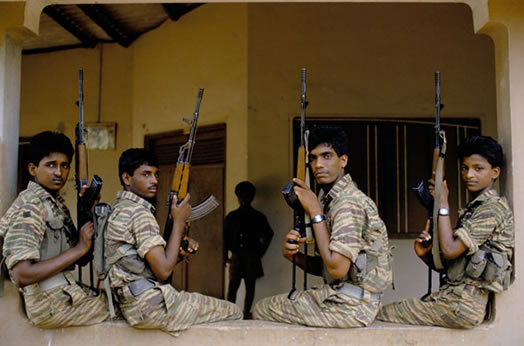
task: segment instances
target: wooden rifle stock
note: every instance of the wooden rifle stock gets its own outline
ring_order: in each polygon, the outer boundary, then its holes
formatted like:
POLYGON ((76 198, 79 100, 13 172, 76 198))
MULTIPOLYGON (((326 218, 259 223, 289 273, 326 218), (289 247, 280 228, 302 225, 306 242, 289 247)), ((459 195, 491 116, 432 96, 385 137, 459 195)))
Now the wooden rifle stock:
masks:
POLYGON ((88 178, 87 155, 87 149, 85 143, 77 143, 76 146, 76 171, 78 182, 80 187, 88 185, 88 178))
MULTIPOLYGON (((189 123, 191 128, 188 140, 185 144, 180 147, 176 166, 168 198, 168 212, 164 230, 164 239, 168 242, 172 232, 173 222, 171 214, 171 209, 172 203, 178 203, 184 199, 187 195, 189 190, 189 181, 192 153, 194 148, 197 129, 197 124, 200 105, 204 89, 200 88, 198 92, 197 102, 193 118, 189 123), (176 201, 174 198, 176 195, 176 201)), ((208 196, 208 198, 194 207, 192 207, 191 215, 188 220, 188 223, 193 220, 200 218, 206 215, 216 208, 219 205, 214 196, 208 196)), ((181 246, 184 251, 188 252, 188 242, 184 238, 181 242, 181 246)))
MULTIPOLYGON (((300 145, 297 152, 297 157, 296 178, 306 182, 306 158, 305 129, 305 110, 308 104, 306 97, 306 68, 301 68, 301 112, 300 135, 300 145)), ((294 183, 288 183, 283 187, 282 192, 284 198, 289 205, 293 209, 294 229, 299 233, 301 237, 307 237, 309 242, 311 237, 306 230, 307 229, 305 212, 300 202, 293 189, 294 183)), ((287 297, 291 300, 296 288, 296 259, 293 255, 292 288, 287 297)), ((307 257, 308 253, 307 248, 307 241, 304 245, 304 290, 307 290, 307 257)), ((297 243, 294 241, 290 240, 289 243, 297 243)))
MULTIPOLYGON (((76 188, 79 194, 84 186, 88 186, 81 196, 77 194, 77 220, 78 236, 82 226, 88 222, 93 220, 93 215, 91 210, 97 200, 98 200, 103 183, 101 178, 94 174, 90 185, 88 179, 88 166, 87 147, 84 138, 83 93, 83 70, 79 69, 79 97, 76 103, 79 108, 79 121, 76 127, 76 137, 75 141, 76 147, 76 155, 75 159, 76 167, 76 188)), ((89 263, 90 273, 90 279, 91 287, 94 288, 93 263, 92 263, 94 247, 94 241, 89 252, 77 261, 78 266, 78 274, 79 282, 82 283, 82 271, 81 267, 89 263)))

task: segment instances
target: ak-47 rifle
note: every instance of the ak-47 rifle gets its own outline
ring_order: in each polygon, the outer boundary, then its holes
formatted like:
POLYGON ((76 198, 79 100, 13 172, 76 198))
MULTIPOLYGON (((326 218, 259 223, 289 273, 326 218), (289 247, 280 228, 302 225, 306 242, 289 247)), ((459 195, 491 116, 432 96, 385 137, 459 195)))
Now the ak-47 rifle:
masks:
MULTIPOLYGON (((443 265, 440 256, 440 248, 438 226, 438 214, 440 206, 440 197, 442 188, 444 173, 444 160, 446 152, 446 147, 447 143, 445 133, 441 128, 440 123, 440 112, 444 106, 440 100, 440 71, 435 71, 435 146, 433 150, 432 173, 432 177, 434 180, 434 196, 432 196, 423 180, 419 181, 413 188, 419 201, 428 211, 430 223, 430 234, 433 240, 423 241, 421 245, 426 248, 432 244, 433 264, 434 268, 438 271, 443 270, 443 265)), ((428 276, 428 294, 431 293, 432 279, 431 268, 430 266, 428 276)))
MULTIPOLYGON (((91 210, 96 201, 98 200, 103 183, 101 178, 94 174, 90 185, 88 182, 88 164, 86 143, 84 137, 84 125, 83 106, 84 102, 83 93, 83 70, 79 69, 79 97, 76 103, 79 108, 79 121, 76 127, 76 184, 75 188, 80 192, 84 186, 87 186, 82 196, 77 195, 77 227, 79 232, 82 226, 86 223, 93 220, 93 215, 91 210)), ((79 282, 82 283, 82 267, 90 262, 90 277, 91 287, 94 287, 93 266, 92 260, 93 258, 93 245, 89 252, 77 261, 79 282)))
MULTIPOLYGON (((173 223, 173 219, 171 215, 171 209, 172 203, 180 203, 186 196, 189 189, 189 178, 192 153, 194 148, 197 129, 197 124, 200 105, 204 89, 199 88, 196 106, 193 116, 193 120, 189 120, 185 118, 183 120, 189 124, 191 128, 187 142, 179 148, 179 153, 170 191, 168 197, 168 214, 165 225, 164 232, 164 238, 167 242, 172 232, 173 223), (173 200, 176 195, 178 200, 173 200)), ((205 216, 215 209, 219 204, 214 196, 210 195, 203 201, 192 207, 191 214, 187 221, 190 222, 201 218, 205 216)), ((181 246, 186 252, 188 244, 187 240, 182 239, 181 246)))
MULTIPOLYGON (((299 233, 301 237, 306 237, 306 242, 304 245, 304 290, 307 290, 307 244, 313 242, 312 232, 309 223, 309 215, 306 214, 300 202, 293 189, 294 183, 288 183, 283 187, 282 192, 284 198, 288 204, 293 210, 294 229, 299 233)), ((306 140, 305 117, 305 112, 308 102, 306 99, 306 68, 301 68, 301 97, 300 101, 301 107, 300 138, 300 145, 298 149, 297 156, 296 177, 310 185, 306 178, 307 166, 306 140)), ((291 300, 292 295, 296 289, 296 267, 295 256, 293 256, 292 288, 288 296, 291 300)))

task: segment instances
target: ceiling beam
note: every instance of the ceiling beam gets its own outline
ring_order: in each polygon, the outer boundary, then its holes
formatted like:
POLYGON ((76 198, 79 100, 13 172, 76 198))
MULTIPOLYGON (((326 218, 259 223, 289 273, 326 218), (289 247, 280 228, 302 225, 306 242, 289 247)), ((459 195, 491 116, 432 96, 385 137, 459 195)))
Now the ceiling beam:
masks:
POLYGON ((90 48, 95 47, 99 40, 87 30, 71 16, 59 5, 54 5, 52 6, 48 6, 44 8, 43 12, 51 18, 57 23, 74 36, 81 41, 83 47, 90 48))
POLYGON ((139 35, 127 29, 110 14, 103 5, 77 5, 84 13, 100 27, 116 42, 124 47, 128 47, 139 35))
POLYGON ((71 44, 73 45, 68 45, 49 47, 40 48, 28 49, 23 50, 22 53, 24 55, 28 55, 53 52, 78 48, 84 48, 86 47, 82 44, 71 44))
POLYGON ((164 10, 168 16, 171 20, 176 21, 181 17, 189 12, 202 5, 204 4, 202 3, 164 3, 163 6, 164 10))

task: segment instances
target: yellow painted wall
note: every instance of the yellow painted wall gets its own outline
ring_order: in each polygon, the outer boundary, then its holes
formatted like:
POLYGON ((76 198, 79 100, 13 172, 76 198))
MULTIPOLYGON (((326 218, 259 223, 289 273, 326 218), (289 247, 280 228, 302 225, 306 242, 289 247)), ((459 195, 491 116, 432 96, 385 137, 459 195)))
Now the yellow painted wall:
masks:
MULTIPOLYGON (((117 149, 110 151, 89 151, 90 174, 99 174, 104 181, 103 200, 113 201, 117 191, 121 189, 118 179, 118 158, 126 148, 143 146, 144 135, 187 128, 181 117, 191 117, 194 110, 198 87, 204 87, 205 91, 200 112, 199 125, 225 122, 227 127, 226 196, 233 197, 234 183, 247 177, 247 133, 246 18, 247 5, 208 5, 197 9, 176 22, 168 21, 156 30, 141 37, 128 50, 115 44, 105 44, 94 49, 78 49, 44 54, 28 55, 23 56, 20 136, 31 136, 43 130, 61 130, 74 141, 74 128, 78 119, 78 111, 74 103, 78 97, 78 68, 84 68, 85 121, 108 121, 117 122, 117 149), (99 89, 101 49, 102 53, 102 81, 99 89), (100 119, 98 114, 100 90, 100 119)), ((74 172, 62 193, 69 205, 74 205, 74 172)))
POLYGON ((132 45, 133 57, 133 120, 134 124, 133 145, 142 146, 144 135, 169 131, 182 128, 188 129, 188 125, 182 122, 182 117, 191 118, 195 108, 198 88, 205 88, 200 110, 198 124, 203 125, 219 123, 226 123, 226 178, 225 187, 226 201, 226 211, 236 208, 236 199, 233 192, 236 183, 247 177, 247 36, 247 4, 206 4, 189 13, 176 22, 168 21, 159 28, 141 37, 132 45))
MULTIPOLYGON (((281 187, 293 176, 290 134, 291 119, 300 113, 300 67, 307 67, 307 97, 310 102, 306 114, 313 116, 362 117, 434 117, 434 71, 441 70, 441 100, 446 106, 441 113, 442 117, 477 117, 481 119, 484 133, 497 137, 497 130, 493 42, 487 35, 474 35, 471 8, 463 4, 250 4, 248 18, 249 132, 249 177, 260 189, 254 205, 266 213, 276 232, 273 243, 264 259, 265 277, 259 281, 255 300, 268 295, 285 292, 290 289, 291 267, 280 255, 281 242, 284 235, 292 226, 292 214, 280 194, 281 187)), ((412 252, 412 240, 395 240, 395 273, 397 291, 386 294, 386 301, 409 294, 418 295, 425 293, 425 268, 412 252), (413 273, 420 276, 418 281, 413 280, 413 273)))
MULTIPOLYGON (((142 146, 144 135, 184 128, 181 118, 190 116, 194 109, 197 89, 205 87, 199 121, 201 125, 225 122, 227 126, 226 167, 226 212, 237 207, 233 192, 235 184, 247 178, 258 187, 254 206, 266 214, 275 231, 274 240, 264 260, 266 276, 258 282, 256 298, 288 291, 291 267, 280 255, 280 242, 291 225, 291 211, 280 196, 280 188, 292 177, 291 162, 290 122, 299 112, 300 67, 308 67, 308 116, 432 117, 434 104, 434 70, 442 72, 442 99, 446 106, 442 117, 480 117, 485 134, 497 136, 493 42, 487 35, 474 35, 471 9, 462 4, 205 4, 175 22, 168 21, 158 28, 142 36, 127 49, 111 43, 103 46, 100 120, 118 122, 116 151, 90 152, 90 172, 100 174, 105 182, 104 199, 111 200, 120 188, 117 176, 117 161, 121 152, 131 146, 142 146)), ((41 130, 63 128, 72 137, 76 121, 77 71, 80 66, 85 69, 86 121, 97 120, 100 51, 100 47, 92 50, 82 49, 23 57, 21 136, 29 136, 41 130)), ((411 241, 399 241, 395 255, 399 292, 389 293, 389 299, 411 292, 416 295, 425 289, 423 279, 414 290, 407 275, 416 272, 425 277, 423 267, 410 251, 411 241)), ((64 192, 70 205, 75 205, 71 182, 64 192)))
MULTIPOLYGON (((321 4, 208 4, 193 11, 176 22, 168 21, 157 29, 142 36, 128 50, 111 43, 103 45, 100 120, 118 122, 116 151, 90 151, 90 172, 99 174, 105 180, 104 199, 111 201, 120 188, 117 176, 117 161, 121 152, 131 146, 142 146, 144 135, 184 128, 181 118, 190 116, 194 109, 197 88, 205 87, 199 121, 201 125, 223 122, 227 123, 226 172, 226 212, 236 208, 233 190, 236 183, 247 178, 254 182, 258 190, 255 206, 265 213, 276 232, 274 240, 264 260, 266 275, 257 286, 257 298, 286 291, 289 287, 290 266, 280 257, 280 243, 284 233, 291 227, 291 212, 280 195, 280 188, 291 176, 290 120, 299 113, 299 69, 308 67, 308 115, 403 117, 433 116, 434 72, 438 68, 442 74, 442 99, 446 106, 443 117, 480 117, 486 134, 497 136, 493 44, 488 36, 474 34, 470 8, 465 5, 321 4)), ((21 136, 29 136, 41 130, 62 128, 72 137, 76 121, 77 69, 83 66, 85 73, 86 121, 98 120, 99 48, 91 50, 82 49, 23 57, 21 125, 21 136)), ((407 262, 415 272, 424 270, 413 256, 399 253, 397 263, 407 262)), ((71 182, 64 191, 67 202, 74 206, 73 178, 71 174, 71 182)), ((409 250, 411 241, 396 241, 398 248, 409 250)), ((390 297, 406 294, 401 289, 390 297)))
MULTIPOLYGON (((473 35, 470 11, 465 5, 331 4, 278 4, 205 5, 176 23, 170 23, 159 28, 170 40, 172 46, 155 48, 152 42, 164 43, 154 32, 141 38, 126 50, 114 45, 104 45, 104 66, 113 66, 104 70, 102 120, 119 122, 118 148, 115 153, 91 154, 91 172, 100 172, 106 182, 106 189, 119 189, 115 171, 114 182, 109 170, 122 150, 132 145, 142 145, 143 134, 180 128, 179 122, 164 117, 173 113, 149 99, 164 102, 165 107, 176 107, 175 117, 192 113, 197 87, 207 87, 202 110, 202 124, 211 97, 220 104, 218 116, 209 122, 227 121, 228 131, 226 184, 229 197, 225 210, 235 208, 231 189, 240 178, 250 178, 258 187, 256 206, 265 212, 277 232, 270 250, 264 259, 266 275, 257 285, 257 297, 288 290, 290 265, 284 266, 279 251, 282 236, 291 224, 291 214, 280 197, 279 189, 292 176, 289 120, 299 112, 299 68, 308 67, 308 96, 311 104, 308 110, 310 115, 433 116, 433 72, 438 67, 443 73, 442 97, 446 107, 443 116, 480 116, 486 134, 497 136, 511 148, 509 170, 512 175, 503 187, 506 192, 513 192, 517 230, 521 220, 522 161, 521 139, 523 100, 519 95, 523 89, 523 17, 522 6, 518 0, 489 0, 495 25, 483 31, 499 37, 495 43, 498 47, 498 62, 494 67, 493 45, 487 36, 473 35), (158 95, 148 89, 165 90, 180 79, 188 82, 194 79, 192 87, 176 86, 181 96, 169 104, 167 93, 158 95), (194 33, 208 45, 209 49, 179 37, 181 44, 170 38, 178 30, 194 33), (210 84, 202 85, 201 70, 217 76, 210 84), (499 113, 497 124, 495 94, 495 70, 497 70, 499 113), (226 86, 219 96, 210 95, 211 86, 226 86), (224 41, 205 41, 203 31, 224 41), (224 84, 221 79, 244 84, 244 88, 224 84), (195 55, 194 51, 218 54, 205 57, 195 55), (225 30, 233 22, 244 29, 225 30), (179 61, 186 62, 186 69, 177 68, 179 61), (149 95, 139 102, 137 92, 149 95), (232 156, 240 158, 237 164, 231 162, 232 156), (130 118, 132 125, 122 128, 130 118), (150 125, 153 118, 161 123, 150 125), (248 51, 247 60, 240 57, 248 51), (231 96, 232 89, 241 91, 231 96), (238 48, 236 54, 227 49, 238 48), (192 70, 193 62, 200 67, 192 70)), ((86 118, 95 121, 97 105, 93 94, 97 93, 98 50, 75 50, 23 57, 20 136, 28 136, 45 129, 55 129, 62 120, 67 134, 72 136, 77 113, 73 103, 76 98, 76 73, 80 64, 86 70, 86 118)), ((512 322, 504 325, 498 323, 461 334, 453 330, 435 332, 442 336, 455 337, 456 343, 474 344, 476 332, 488 336, 487 342, 515 341, 521 336, 517 328, 522 320, 520 282, 498 298, 499 319, 512 322)), ((424 335, 410 340, 411 332, 427 333, 433 329, 407 328, 401 331, 385 328, 378 331, 396 338, 384 339, 384 343, 415 343, 424 339, 424 335)), ((405 272, 422 279, 423 275, 404 268, 405 272)), ((517 271, 523 262, 517 254, 517 271)), ((43 335, 43 331, 31 327, 33 332, 43 335)), ((522 247, 517 233, 517 251, 522 247)), ((397 284, 403 281, 395 271, 397 284)), ((67 194, 72 196, 70 183, 67 194)))
MULTIPOLYGON (((120 153, 130 146, 133 131, 131 118, 132 110, 131 96, 132 88, 131 63, 132 59, 131 52, 114 44, 106 44, 95 49, 78 49, 44 54, 24 55, 22 59, 22 81, 20 127, 20 136, 28 137, 45 130, 54 130, 63 131, 74 143, 75 127, 78 120, 78 109, 75 104, 78 97, 78 69, 84 68, 84 117, 86 122, 106 121, 117 122, 117 149, 108 151, 89 151, 89 175, 97 174, 104 180, 102 194, 103 200, 114 201, 117 192, 120 188, 118 177, 118 158, 120 153), (99 76, 101 65, 102 67, 101 83, 99 76), (99 113, 99 91, 101 92, 99 113), (100 58, 102 48, 102 65, 100 58)), ((74 215, 76 215, 76 194, 74 190, 74 171, 72 171, 62 194, 74 215)))

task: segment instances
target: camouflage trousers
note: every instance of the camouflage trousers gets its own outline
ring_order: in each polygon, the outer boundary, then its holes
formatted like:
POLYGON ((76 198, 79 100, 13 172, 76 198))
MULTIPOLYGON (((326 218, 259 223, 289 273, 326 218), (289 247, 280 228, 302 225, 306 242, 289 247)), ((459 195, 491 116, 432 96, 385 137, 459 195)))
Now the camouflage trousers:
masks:
POLYGON ((488 302, 489 291, 477 288, 475 286, 462 284, 457 286, 445 286, 439 291, 433 293, 422 301, 421 299, 414 297, 405 298, 397 302, 384 306, 377 315, 378 320, 395 323, 407 324, 439 326, 451 328, 471 328, 480 324, 484 319, 488 302))
POLYGON ((178 335, 179 331, 188 329, 195 324, 225 320, 232 320, 241 319, 243 315, 239 307, 232 303, 219 299, 207 296, 197 293, 191 293, 183 291, 177 291, 174 287, 169 284, 165 284, 147 290, 131 301, 120 304, 120 308, 123 315, 129 324, 136 328, 145 329, 160 329, 174 336, 178 335))
POLYGON ((103 322, 110 317, 106 298, 103 293, 95 297, 89 296, 81 287, 76 284, 70 284, 45 291, 35 290, 31 293, 24 293, 24 299, 26 312, 29 319, 36 326, 42 328, 54 328, 74 326, 90 325, 103 322))
POLYGON ((328 285, 324 285, 318 288, 314 288, 304 291, 298 291, 294 293, 293 299, 288 299, 286 294, 269 297, 257 302, 254 308, 253 317, 256 319, 317 327, 348 328, 368 326, 374 319, 379 309, 380 302, 376 301, 370 302, 365 299, 361 300, 347 296, 337 291, 328 285))

